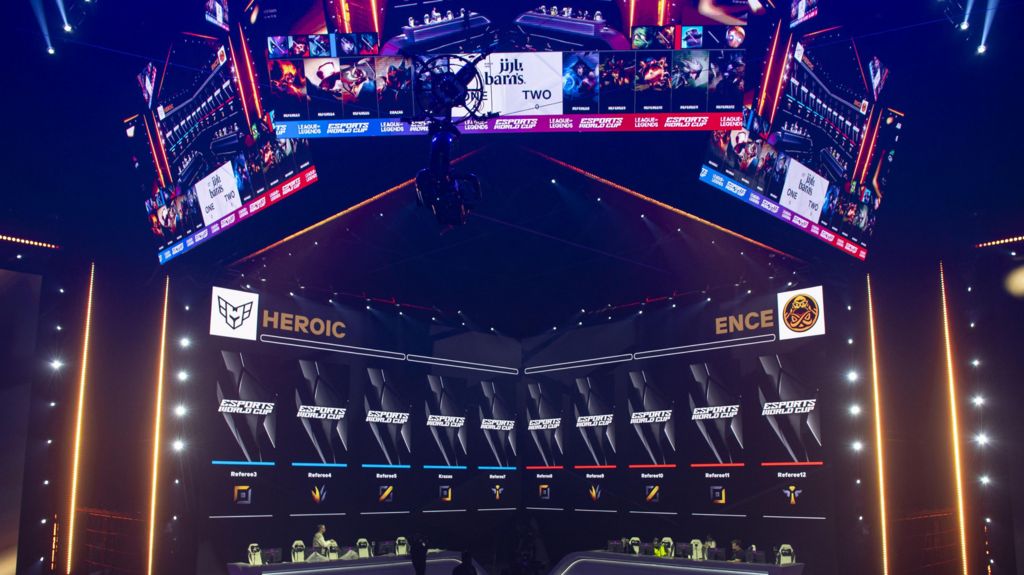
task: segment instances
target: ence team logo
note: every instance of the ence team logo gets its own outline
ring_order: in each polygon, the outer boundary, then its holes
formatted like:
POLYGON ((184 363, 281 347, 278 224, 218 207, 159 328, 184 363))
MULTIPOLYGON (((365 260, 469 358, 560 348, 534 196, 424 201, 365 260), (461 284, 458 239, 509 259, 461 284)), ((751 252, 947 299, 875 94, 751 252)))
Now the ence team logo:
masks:
POLYGON ((812 297, 802 294, 798 294, 788 300, 784 307, 783 321, 790 330, 800 333, 807 331, 815 326, 819 317, 819 307, 816 301, 812 297))
POLYGON ((825 321, 825 314, 822 285, 810 288, 786 292, 778 294, 778 310, 780 338, 782 340, 821 335, 826 334, 825 321))
POLYGON ((211 301, 210 335, 255 341, 257 337, 257 317, 259 309, 259 294, 217 287, 213 287, 211 301))

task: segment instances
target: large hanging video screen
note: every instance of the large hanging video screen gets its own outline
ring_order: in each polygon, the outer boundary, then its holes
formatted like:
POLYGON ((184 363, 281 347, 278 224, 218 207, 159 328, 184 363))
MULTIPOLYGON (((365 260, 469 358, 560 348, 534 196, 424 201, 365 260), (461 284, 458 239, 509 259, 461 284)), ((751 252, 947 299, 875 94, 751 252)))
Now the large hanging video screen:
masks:
MULTIPOLYGON (((624 6, 607 0, 585 0, 566 7, 542 7, 532 2, 394 1, 376 12, 349 4, 308 0, 269 8, 267 1, 253 6, 246 17, 257 23, 249 40, 256 58, 267 63, 263 95, 279 137, 302 138, 422 134, 428 131, 416 93, 424 78, 417 78, 418 60, 444 71, 458 72, 468 61, 487 54, 477 66, 481 76, 471 87, 470 100, 487 119, 466 121, 464 133, 502 133, 592 131, 709 130, 738 126, 744 88, 746 28, 741 24, 729 26, 699 18, 700 25, 659 24, 673 17, 667 7, 656 10, 624 6)), ((466 109, 455 110, 456 116, 466 116, 466 109)))
POLYGON ((876 102, 882 81, 875 81, 878 58, 852 66, 834 51, 834 43, 821 50, 795 39, 793 48, 775 64, 786 74, 763 87, 762 95, 769 103, 760 105, 761 115, 754 108, 745 108, 742 126, 714 132, 700 180, 860 260, 865 260, 887 188, 905 118, 903 113, 876 102), (846 96, 836 78, 844 67, 863 85, 858 98, 846 96))
MULTIPOLYGON (((620 529, 637 529, 654 520, 680 521, 679 540, 701 537, 719 521, 729 522, 731 534, 766 549, 784 542, 795 545, 816 572, 834 572, 830 550, 835 545, 836 491, 847 483, 845 439, 837 438, 845 385, 828 350, 831 342, 847 337, 832 309, 840 297, 819 285, 713 303, 702 295, 614 321, 520 341, 362 306, 321 305, 307 298, 214 287, 209 299, 209 333, 184 393, 189 407, 187 435, 197 439, 188 456, 195 473, 196 519, 218 562, 237 561, 248 543, 281 548, 308 536, 315 524, 326 523, 343 547, 360 537, 387 539, 437 520, 436 533, 471 520, 485 526, 521 511, 534 514, 551 530, 592 515, 619 517, 620 529)), ((579 535, 601 541, 626 534, 610 530, 579 535)))

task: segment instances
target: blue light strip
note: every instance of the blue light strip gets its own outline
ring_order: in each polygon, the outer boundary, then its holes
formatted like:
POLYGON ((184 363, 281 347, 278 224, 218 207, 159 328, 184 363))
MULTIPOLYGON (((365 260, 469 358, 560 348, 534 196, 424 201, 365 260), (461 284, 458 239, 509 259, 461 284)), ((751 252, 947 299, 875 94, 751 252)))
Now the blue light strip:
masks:
POLYGON ((304 467, 327 468, 347 468, 349 464, 339 463, 312 463, 296 462, 292 462, 291 465, 293 467, 304 467))
POLYGON ((518 469, 516 467, 494 466, 478 466, 477 470, 486 471, 514 471, 518 469))
POLYGON ((410 469, 410 465, 394 464, 362 464, 361 467, 365 469, 410 469))
POLYGON ((271 467, 275 466, 275 462, 260 462, 240 461, 218 460, 212 460, 212 465, 235 466, 248 466, 271 467))
POLYGON ((429 470, 466 470, 468 466, 453 465, 455 466, 445 465, 424 465, 422 469, 429 470))

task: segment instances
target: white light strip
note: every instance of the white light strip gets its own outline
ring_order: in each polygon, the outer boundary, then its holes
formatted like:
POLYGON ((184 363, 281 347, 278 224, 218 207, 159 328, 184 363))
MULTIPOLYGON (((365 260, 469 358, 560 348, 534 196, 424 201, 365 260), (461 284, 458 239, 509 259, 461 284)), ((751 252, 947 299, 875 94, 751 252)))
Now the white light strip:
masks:
POLYGON ((239 519, 262 518, 271 518, 274 516, 269 514, 265 514, 259 515, 210 515, 208 519, 239 519))
POLYGON ((674 516, 679 514, 676 512, 671 512, 649 511, 640 511, 632 510, 628 512, 631 514, 662 515, 670 515, 674 516))
POLYGON ((360 515, 367 515, 365 516, 374 515, 390 515, 405 514, 409 514, 411 511, 383 511, 379 512, 361 512, 360 515))
POLYGON ((628 361, 633 358, 632 354, 621 354, 619 355, 610 356, 566 362, 528 367, 524 369, 524 374, 531 374, 594 366, 628 361))
POLYGON ((397 352, 322 342, 282 336, 264 334, 260 336, 260 342, 324 351, 329 351, 337 353, 366 356, 401 361, 406 359, 405 354, 397 352))
POLYGON ((654 350, 635 352, 632 356, 637 360, 692 353, 696 353, 706 351, 775 342, 777 337, 774 333, 761 335, 742 337, 725 340, 707 342, 654 350))
POLYGON ((565 511, 565 509, 563 508, 541 507, 526 507, 527 510, 542 511, 565 511))
POLYGON ((565 575, 571 572, 577 564, 590 563, 627 566, 629 572, 634 573, 639 570, 666 570, 687 572, 708 573, 722 575, 770 575, 768 571, 746 570, 742 571, 719 567, 709 568, 698 567, 688 563, 680 563, 674 564, 670 561, 660 560, 656 562, 642 562, 587 558, 576 559, 557 574, 565 575))
POLYGON ((447 513, 466 512, 466 509, 452 509, 448 510, 424 510, 421 512, 425 514, 430 513, 447 513))
POLYGON ((337 513, 297 513, 289 514, 289 517, 313 517, 344 516, 348 514, 341 512, 337 513))
POLYGON ((487 512, 508 511, 514 511, 517 509, 515 508, 482 508, 477 510, 477 511, 482 512, 487 512))
POLYGON ((714 513, 691 513, 692 516, 707 517, 715 517, 738 518, 745 518, 748 516, 745 514, 736 514, 714 513))
POLYGON ((579 512, 602 513, 617 513, 617 510, 611 510, 593 509, 577 508, 573 511, 579 512))
POLYGON ((769 515, 763 515, 762 518, 773 519, 783 519, 806 520, 826 520, 826 517, 818 516, 791 516, 769 515))
POLYGON ((520 371, 516 368, 486 364, 436 357, 407 354, 406 359, 411 362, 422 363, 442 366, 459 367, 480 371, 484 371, 512 375, 518 375, 520 371))

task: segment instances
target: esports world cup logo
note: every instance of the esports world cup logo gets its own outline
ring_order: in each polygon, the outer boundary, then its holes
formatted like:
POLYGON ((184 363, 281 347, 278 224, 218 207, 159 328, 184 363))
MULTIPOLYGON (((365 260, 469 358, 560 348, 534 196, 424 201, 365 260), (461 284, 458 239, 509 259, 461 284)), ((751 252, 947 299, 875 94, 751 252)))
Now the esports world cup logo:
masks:
POLYGON ((213 287, 210 326, 210 335, 255 341, 257 337, 257 322, 254 317, 258 312, 259 294, 217 287, 213 287))

